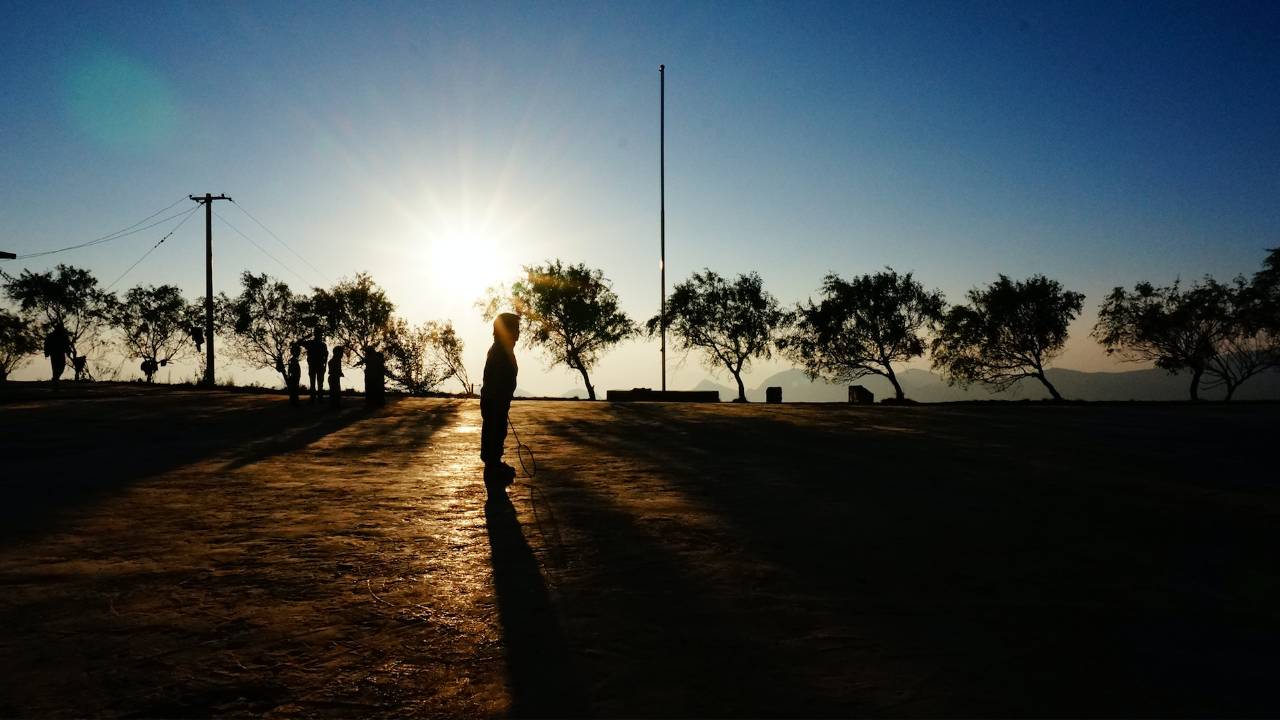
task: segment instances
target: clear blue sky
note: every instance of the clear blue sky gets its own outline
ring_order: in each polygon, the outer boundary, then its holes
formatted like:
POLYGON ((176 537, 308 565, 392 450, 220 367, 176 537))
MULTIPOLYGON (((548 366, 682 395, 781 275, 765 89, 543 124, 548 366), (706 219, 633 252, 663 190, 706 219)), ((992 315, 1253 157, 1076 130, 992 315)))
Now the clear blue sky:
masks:
MULTIPOLYGON (((1280 8, 1276 3, 1027 3, 692 3, 468 4, 11 4, 0 32, 0 249, 31 252, 79 242, 127 225, 189 193, 226 191, 312 262, 314 271, 231 206, 218 211, 287 266, 283 267, 216 220, 216 285, 230 290, 241 268, 271 272, 301 288, 367 269, 413 321, 451 317, 465 334, 477 374, 488 332, 470 303, 485 285, 512 277, 520 264, 557 256, 602 267, 636 319, 657 312, 657 64, 667 64, 668 278, 672 283, 707 265, 725 274, 757 269, 776 296, 789 303, 808 297, 828 270, 850 275, 892 265, 946 291, 951 300, 1002 272, 1020 277, 1041 271, 1088 295, 1087 311, 1060 366, 1111 368, 1086 334, 1098 301, 1114 285, 1252 272, 1280 237, 1280 8)), ((203 291, 202 225, 196 217, 120 283, 176 283, 194 297, 203 291)), ((160 228, 92 249, 4 265, 10 272, 68 262, 90 268, 109 283, 163 235, 160 228)), ((603 388, 657 384, 657 345, 635 341, 604 357, 596 379, 603 388)), ((520 385, 555 394, 575 385, 575 376, 525 360, 520 385)), ((675 374, 675 386, 692 385, 707 374, 693 358, 675 374)), ((754 370, 758 380, 781 366, 771 362, 754 370)))

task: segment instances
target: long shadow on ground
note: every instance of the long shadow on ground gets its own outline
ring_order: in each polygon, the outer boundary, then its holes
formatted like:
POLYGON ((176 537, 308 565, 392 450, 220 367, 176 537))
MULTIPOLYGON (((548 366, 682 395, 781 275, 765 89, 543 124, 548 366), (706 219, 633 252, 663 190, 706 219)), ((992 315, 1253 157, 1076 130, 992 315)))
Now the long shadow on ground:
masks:
POLYGON ((7 405, 0 415, 0 435, 5 466, 5 482, 0 485, 0 541, 53 529, 66 514, 98 501, 139 480, 207 458, 226 457, 230 469, 308 444, 367 415, 355 402, 339 412, 313 407, 292 408, 281 396, 155 389, 145 393, 129 392, 127 387, 109 394, 110 388, 95 396, 82 394, 7 405))
POLYGON ((492 559, 493 581, 503 633, 503 642, 512 697, 511 714, 516 717, 580 717, 588 714, 581 694, 582 688, 579 673, 572 663, 554 606, 537 560, 529 547, 510 501, 504 498, 491 500, 485 504, 485 514, 492 559))
MULTIPOLYGON (((409 576, 422 573, 423 542, 410 518, 423 511, 420 486, 409 463, 456 414, 455 404, 438 404, 423 412, 366 413, 356 408, 344 431, 312 448, 299 447, 311 434, 302 423, 296 435, 274 446, 275 457, 257 447, 261 465, 240 472, 176 474, 146 488, 147 497, 124 500, 130 522, 92 515, 66 535, 83 534, 80 542, 54 537, 9 551, 10 570, 0 577, 5 589, 1 603, 0 674, 24 679, 0 692, 0 716, 203 717, 280 714, 291 716, 370 717, 441 716, 460 706, 456 687, 446 682, 473 661, 475 641, 461 634, 432 631, 414 605, 395 596, 409 576), (195 500, 174 514, 171 501, 188 495, 195 500), (294 462, 311 476, 290 477, 294 462), (101 523, 124 532, 104 534, 101 523)), ((231 463, 244 461, 244 455, 229 451, 216 456, 231 463)), ((229 421, 255 422, 250 417, 228 416, 229 421)), ((271 411, 253 405, 245 414, 271 411)))
POLYGON ((573 633, 583 665, 594 679, 593 713, 599 716, 716 717, 777 716, 813 716, 825 710, 816 701, 815 687, 769 644, 760 642, 753 622, 770 623, 771 618, 740 613, 742 598, 725 592, 722 582, 667 543, 653 524, 622 507, 599 487, 615 480, 605 475, 557 471, 554 494, 557 518, 581 554, 570 567, 561 569, 557 593, 573 617, 573 633))
MULTIPOLYGON (((752 608, 737 615, 735 644, 692 631, 679 653, 703 659, 716 649, 767 668, 771 658, 752 653, 749 637, 776 638, 778 625, 811 642, 783 643, 772 662, 794 662, 794 674, 852 684, 864 682, 868 665, 894 666, 898 675, 862 692, 875 714, 1271 714, 1276 708, 1266 673, 1276 664, 1280 621, 1263 599, 1279 584, 1272 566, 1275 489, 1256 481, 1257 470, 1268 466, 1262 435, 1275 413, 1264 409, 1217 412, 1112 408, 1098 414, 1071 408, 1031 415, 1028 409, 956 411, 933 408, 850 415, 835 412, 821 425, 757 410, 728 414, 657 406, 602 407, 599 421, 550 423, 548 429, 604 458, 622 459, 658 479, 715 530, 704 535, 669 522, 669 537, 749 556, 764 571, 726 604, 752 608), (1228 495, 1236 491, 1273 509, 1255 512, 1228 495)), ((618 533, 612 544, 641 542, 625 529, 642 518, 643 489, 618 488, 611 513, 594 505, 576 516, 564 507, 560 514, 590 535, 618 533)), ((737 697, 729 687, 707 688, 719 700, 691 712, 778 712, 779 701, 804 696, 774 681, 744 682, 737 697)), ((643 583, 679 578, 689 558, 657 554, 637 577, 611 579, 641 596, 643 583)), ((842 714, 859 710, 858 695, 835 692, 801 712, 842 714)), ((688 613, 698 606, 696 586, 675 585, 688 613)), ((688 630, 688 618, 672 614, 659 625, 688 630)), ((566 603, 594 603, 598 597, 579 589, 566 603)))

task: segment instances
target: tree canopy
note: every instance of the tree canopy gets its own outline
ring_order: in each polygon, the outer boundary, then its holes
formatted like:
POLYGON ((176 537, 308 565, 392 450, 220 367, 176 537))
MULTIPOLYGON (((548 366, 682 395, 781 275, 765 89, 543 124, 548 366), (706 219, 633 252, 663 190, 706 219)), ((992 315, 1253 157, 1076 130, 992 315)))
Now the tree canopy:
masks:
POLYGON ((1117 286, 1103 302, 1093 335, 1109 352, 1129 361, 1146 361, 1170 372, 1191 371, 1190 398, 1198 401, 1201 381, 1211 362, 1232 331, 1233 322, 1229 289, 1207 276, 1202 283, 1185 290, 1176 281, 1169 287, 1156 287, 1146 282, 1138 283, 1131 292, 1117 286))
POLYGON ((430 356, 431 330, 428 324, 412 326, 402 318, 396 318, 393 323, 393 331, 386 347, 387 360, 385 370, 388 378, 407 392, 414 395, 420 395, 433 390, 447 377, 443 368, 430 356))
MULTIPOLYGON (((787 324, 788 314, 781 309, 777 300, 763 288, 763 281, 757 273, 743 274, 731 282, 707 268, 674 287, 666 305, 666 325, 670 330, 678 348, 686 352, 693 350, 700 351, 708 367, 726 369, 738 385, 737 401, 746 402, 742 372, 753 358, 771 358, 776 332, 787 324)), ((647 321, 646 330, 651 335, 659 333, 664 319, 660 314, 647 321)))
POLYGON ((362 366, 366 347, 387 347, 395 332, 394 314, 395 307, 381 287, 366 273, 358 273, 353 279, 342 280, 329 290, 317 289, 312 296, 310 310, 321 322, 338 344, 346 347, 346 357, 354 358, 353 366, 362 366))
POLYGON ((596 399, 595 387, 590 382, 589 372, 604 351, 638 332, 635 323, 620 309, 618 298, 600 270, 588 268, 585 264, 565 265, 558 259, 542 265, 525 266, 525 276, 512 284, 509 290, 502 288, 491 289, 486 300, 481 302, 485 320, 492 320, 507 307, 522 317, 522 323, 528 330, 521 336, 527 348, 540 347, 550 356, 553 364, 563 364, 581 374, 590 399, 596 399))
POLYGON ((892 365, 922 356, 925 350, 924 330, 941 318, 945 302, 941 291, 926 289, 908 273, 900 275, 890 267, 882 271, 845 280, 834 274, 826 275, 821 289, 822 299, 817 305, 811 300, 797 307, 793 327, 779 342, 780 348, 812 378, 822 377, 837 382, 846 382, 869 375, 883 376, 892 384, 898 401, 905 397, 892 365))
POLYGON ((456 332, 450 320, 440 321, 430 321, 423 326, 427 334, 427 343, 428 353, 436 365, 442 369, 444 380, 453 379, 457 381, 466 395, 474 394, 474 384, 471 380, 463 362, 462 355, 465 345, 456 332))
POLYGON ((420 394, 431 391, 447 380, 456 379, 464 393, 473 394, 474 388, 462 360, 464 344, 449 321, 430 321, 415 327, 398 317, 394 324, 394 331, 387 345, 387 376, 411 394, 420 394))
POLYGON ((1231 400, 1240 386, 1248 379, 1280 364, 1280 338, 1274 318, 1274 305, 1267 286, 1259 282, 1249 283, 1242 277, 1236 277, 1231 285, 1212 283, 1215 291, 1213 298, 1227 318, 1225 331, 1219 339, 1205 369, 1204 389, 1225 389, 1226 400, 1231 400))
POLYGON ((100 288, 97 280, 89 271, 60 263, 53 271, 39 273, 23 270, 19 276, 6 283, 5 288, 8 297, 19 305, 20 312, 26 317, 39 323, 39 332, 48 333, 56 324, 64 327, 71 344, 71 351, 74 356, 86 356, 106 343, 101 335, 110 325, 116 302, 115 295, 100 288))
POLYGON ((309 305, 305 296, 296 295, 286 283, 264 273, 260 274, 245 271, 240 276, 241 292, 232 298, 221 294, 217 304, 218 323, 223 333, 227 334, 233 352, 237 357, 251 366, 276 371, 287 385, 286 365, 292 343, 311 335, 307 312, 309 305))
POLYGON ((188 303, 177 286, 170 285, 157 286, 138 286, 126 291, 123 300, 114 307, 113 324, 121 330, 123 343, 130 356, 165 364, 195 349, 189 331, 192 324, 199 325, 202 308, 188 303))
POLYGON ((1067 339, 1069 324, 1081 311, 1085 295, 1063 289, 1060 283, 1038 274, 1024 281, 1014 281, 1002 274, 986 288, 969 290, 966 304, 954 306, 946 313, 931 347, 934 368, 941 370, 950 383, 965 385, 978 382, 999 390, 1006 390, 1024 378, 1034 378, 1040 381, 1055 400, 1062 400, 1061 395, 1045 375, 1045 366, 1060 353, 1067 339))
POLYGON ((27 319, 0 307, 0 382, 7 380, 8 376, 24 363, 28 357, 41 349, 42 343, 33 323, 27 319))

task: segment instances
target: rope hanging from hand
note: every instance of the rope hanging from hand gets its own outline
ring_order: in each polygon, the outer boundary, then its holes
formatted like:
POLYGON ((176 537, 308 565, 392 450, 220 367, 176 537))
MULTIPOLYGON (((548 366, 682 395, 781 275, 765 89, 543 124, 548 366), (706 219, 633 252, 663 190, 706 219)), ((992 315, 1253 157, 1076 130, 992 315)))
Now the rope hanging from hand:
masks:
POLYGON ((535 477, 537 470, 536 460, 533 451, 521 441, 519 435, 508 415, 508 423, 516 442, 517 446, 519 463, 525 475, 525 477, 531 479, 535 477))

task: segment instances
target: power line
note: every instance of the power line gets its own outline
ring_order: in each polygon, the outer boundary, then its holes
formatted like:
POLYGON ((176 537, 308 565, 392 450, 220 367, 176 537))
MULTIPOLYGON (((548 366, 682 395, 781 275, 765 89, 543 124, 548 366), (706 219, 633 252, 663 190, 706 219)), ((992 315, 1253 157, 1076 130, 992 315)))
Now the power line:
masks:
POLYGON ((241 205, 233 200, 233 204, 254 222, 320 276, 327 281, 331 279, 314 265, 304 256, 297 252, 281 238, 246 209, 241 205))
POLYGON ((107 242, 141 232, 183 215, 182 212, 169 216, 143 227, 139 227, 153 218, 167 211, 187 198, 184 197, 164 208, 155 212, 130 226, 121 229, 79 244, 58 249, 21 255, 16 259, 29 259, 87 247, 107 242))
POLYGON ((185 217, 180 222, 149 249, 136 261, 109 285, 104 290, 109 291, 143 261, 156 249, 170 237, 176 233, 200 207, 196 206, 185 213, 185 217))
POLYGON ((277 258, 233 224, 214 210, 214 215, 225 224, 259 250, 286 270, 293 274, 305 284, 309 283, 306 279, 290 267, 277 258))

